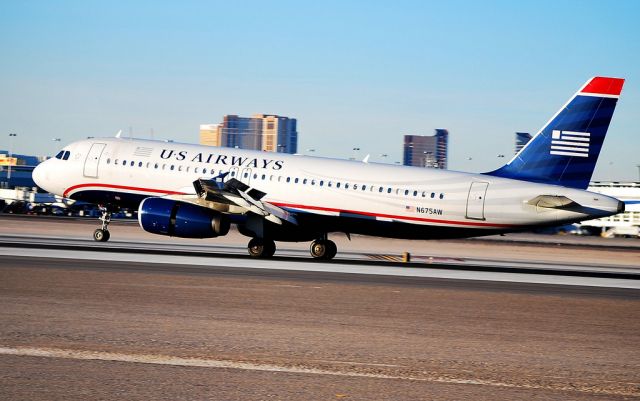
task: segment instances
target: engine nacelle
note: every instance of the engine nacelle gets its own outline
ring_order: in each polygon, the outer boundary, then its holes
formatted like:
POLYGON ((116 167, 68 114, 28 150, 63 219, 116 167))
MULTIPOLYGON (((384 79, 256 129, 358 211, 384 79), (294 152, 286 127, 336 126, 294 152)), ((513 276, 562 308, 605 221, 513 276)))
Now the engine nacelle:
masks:
POLYGON ((140 226, 146 231, 151 233, 186 238, 212 238, 226 235, 230 227, 230 222, 228 217, 216 211, 188 203, 163 198, 151 197, 143 200, 139 206, 138 217, 140 226))

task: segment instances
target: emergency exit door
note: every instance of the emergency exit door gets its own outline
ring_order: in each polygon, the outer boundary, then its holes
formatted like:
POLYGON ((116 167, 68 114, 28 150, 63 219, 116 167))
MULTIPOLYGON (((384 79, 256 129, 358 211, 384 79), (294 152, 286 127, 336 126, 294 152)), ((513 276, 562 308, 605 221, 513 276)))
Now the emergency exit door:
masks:
POLYGON ((466 217, 470 219, 485 220, 484 211, 485 200, 487 189, 489 184, 485 182, 472 182, 469 190, 467 202, 466 217))
POLYGON ((93 143, 89 151, 85 160, 84 169, 83 173, 85 177, 96 178, 98 177, 98 167, 101 155, 107 144, 101 143, 93 143))

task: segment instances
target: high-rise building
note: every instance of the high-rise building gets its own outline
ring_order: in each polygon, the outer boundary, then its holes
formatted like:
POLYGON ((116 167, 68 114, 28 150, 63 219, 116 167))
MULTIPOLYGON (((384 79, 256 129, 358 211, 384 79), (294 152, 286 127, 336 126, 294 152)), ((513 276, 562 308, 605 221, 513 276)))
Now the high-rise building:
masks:
POLYGON ((444 129, 436 129, 433 136, 404 135, 403 164, 407 166, 412 166, 443 169, 447 169, 448 147, 448 130, 444 129))
POLYGON ((221 124, 201 124, 200 127, 200 144, 208 146, 221 146, 221 124))
POLYGON ((288 153, 297 153, 297 123, 296 119, 275 115, 257 114, 251 117, 240 117, 236 115, 225 115, 221 124, 208 124, 200 126, 200 143, 205 145, 220 146, 288 153))
POLYGON ((523 132, 516 132, 515 135, 515 152, 516 154, 530 141, 532 137, 529 133, 523 132))

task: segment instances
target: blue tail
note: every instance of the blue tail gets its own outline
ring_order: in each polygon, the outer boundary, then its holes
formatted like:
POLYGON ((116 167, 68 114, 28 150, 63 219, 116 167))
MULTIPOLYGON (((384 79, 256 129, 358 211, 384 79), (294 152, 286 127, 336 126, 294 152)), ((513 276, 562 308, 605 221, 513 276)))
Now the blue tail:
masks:
POLYGON ((489 175, 534 182, 551 184, 581 189, 586 189, 592 176, 608 128, 624 83, 624 79, 600 77, 595 77, 590 80, 571 98, 510 162, 497 170, 485 174, 489 175))

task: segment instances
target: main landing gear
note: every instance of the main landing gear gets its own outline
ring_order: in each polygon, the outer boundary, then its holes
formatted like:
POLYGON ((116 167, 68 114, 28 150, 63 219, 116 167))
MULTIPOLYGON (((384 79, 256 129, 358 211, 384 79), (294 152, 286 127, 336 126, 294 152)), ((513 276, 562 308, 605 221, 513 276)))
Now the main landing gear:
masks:
POLYGON ((256 258, 269 258, 273 256, 276 250, 276 246, 274 241, 269 239, 261 238, 252 238, 249 242, 248 247, 248 251, 250 256, 256 258))
MULTIPOLYGON (((276 246, 273 240, 264 238, 253 238, 249 241, 248 248, 248 252, 251 257, 264 259, 272 257, 276 250, 276 246)), ((323 239, 319 239, 312 242, 310 249, 311 256, 317 260, 330 260, 334 258, 337 252, 337 245, 332 241, 325 238, 323 239)))
POLYGON ((313 241, 310 247, 310 252, 312 257, 318 260, 330 260, 334 258, 337 252, 337 248, 336 244, 332 241, 327 239, 319 239, 314 241, 313 241))
POLYGON ((106 209, 102 209, 102 216, 98 219, 102 222, 102 226, 94 231, 93 236, 94 240, 98 242, 107 242, 110 238, 110 234, 108 230, 108 226, 110 222, 111 218, 111 213, 106 209))

